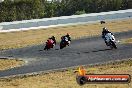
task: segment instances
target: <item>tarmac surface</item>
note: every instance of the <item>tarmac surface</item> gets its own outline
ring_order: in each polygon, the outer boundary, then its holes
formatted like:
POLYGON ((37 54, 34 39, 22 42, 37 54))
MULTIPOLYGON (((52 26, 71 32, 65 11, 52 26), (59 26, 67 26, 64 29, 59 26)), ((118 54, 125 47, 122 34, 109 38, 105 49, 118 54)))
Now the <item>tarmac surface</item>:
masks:
MULTIPOLYGON (((39 45, 27 47, 23 48, 6 50, 0 51, 0 57, 9 58, 19 58, 23 60, 28 61, 28 63, 21 67, 19 67, 3 71, 0 71, 0 77, 2 77, 14 75, 30 73, 35 72, 44 71, 62 68, 74 66, 83 65, 95 64, 100 63, 104 63, 110 61, 120 60, 125 59, 132 58, 132 44, 125 44, 117 43, 117 45, 118 49, 114 49, 112 50, 108 47, 105 44, 101 36, 97 36, 93 37, 85 38, 77 40, 73 40, 69 46, 61 50, 59 48, 59 44, 56 45, 55 48, 52 49, 48 51, 43 51, 44 45, 39 45)), ((118 40, 128 38, 132 38, 132 31, 127 31, 129 32, 115 33, 115 37, 117 41, 118 40)))

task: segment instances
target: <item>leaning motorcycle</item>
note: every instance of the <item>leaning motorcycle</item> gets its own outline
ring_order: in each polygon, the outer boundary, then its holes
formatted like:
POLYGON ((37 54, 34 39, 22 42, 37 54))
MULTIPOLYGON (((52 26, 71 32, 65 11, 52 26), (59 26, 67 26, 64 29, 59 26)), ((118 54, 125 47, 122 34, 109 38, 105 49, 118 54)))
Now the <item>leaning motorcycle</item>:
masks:
POLYGON ((52 48, 53 48, 53 46, 46 43, 45 48, 44 46, 44 50, 48 50, 52 48))
POLYGON ((107 41, 107 46, 110 46, 111 49, 114 49, 112 48, 117 49, 116 43, 114 35, 110 34, 112 33, 107 33, 105 36, 106 41, 105 39, 106 43, 107 41))
POLYGON ((60 44, 60 49, 62 49, 68 45, 69 47, 70 41, 66 40, 65 41, 61 41, 60 44))
POLYGON ((44 49, 44 50, 48 50, 54 47, 56 45, 54 43, 50 44, 47 42, 46 43, 44 49))

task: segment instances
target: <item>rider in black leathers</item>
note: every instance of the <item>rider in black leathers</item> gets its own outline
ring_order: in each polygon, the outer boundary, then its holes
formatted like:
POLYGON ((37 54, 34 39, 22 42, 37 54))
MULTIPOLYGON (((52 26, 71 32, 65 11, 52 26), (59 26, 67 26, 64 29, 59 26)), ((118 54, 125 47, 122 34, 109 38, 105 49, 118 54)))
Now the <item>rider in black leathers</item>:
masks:
POLYGON ((61 42, 63 42, 67 41, 68 38, 68 41, 71 41, 71 38, 69 34, 67 33, 66 35, 61 37, 61 42))
POLYGON ((71 41, 71 38, 69 34, 67 33, 68 34, 64 36, 68 38, 68 41, 71 41))
POLYGON ((51 37, 51 38, 54 42, 55 46, 56 44, 56 40, 54 36, 51 37))

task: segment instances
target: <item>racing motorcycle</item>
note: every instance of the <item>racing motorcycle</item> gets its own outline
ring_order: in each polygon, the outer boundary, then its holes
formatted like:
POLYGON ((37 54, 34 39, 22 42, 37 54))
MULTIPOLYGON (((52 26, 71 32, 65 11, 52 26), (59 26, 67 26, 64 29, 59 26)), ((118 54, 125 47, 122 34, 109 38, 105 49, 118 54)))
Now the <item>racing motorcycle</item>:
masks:
POLYGON ((52 48, 55 46, 55 44, 53 40, 49 41, 47 41, 44 48, 44 50, 48 50, 52 48), (51 42, 52 41, 52 42, 51 42))
POLYGON ((116 43, 114 35, 111 34, 113 33, 107 33, 105 36, 105 40, 107 44, 108 47, 109 45, 111 49, 114 49, 112 48, 117 49, 116 43))
POLYGON ((70 42, 66 36, 64 40, 61 40, 60 45, 60 49, 62 49, 68 45, 69 47, 70 43, 70 42))

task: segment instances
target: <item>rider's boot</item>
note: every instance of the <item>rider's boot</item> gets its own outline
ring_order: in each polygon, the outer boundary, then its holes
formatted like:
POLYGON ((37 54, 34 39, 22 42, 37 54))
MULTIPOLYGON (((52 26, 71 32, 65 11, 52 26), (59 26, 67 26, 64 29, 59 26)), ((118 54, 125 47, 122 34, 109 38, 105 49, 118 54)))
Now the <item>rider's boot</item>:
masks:
POLYGON ((109 45, 107 41, 106 40, 105 42, 108 47, 109 45))

